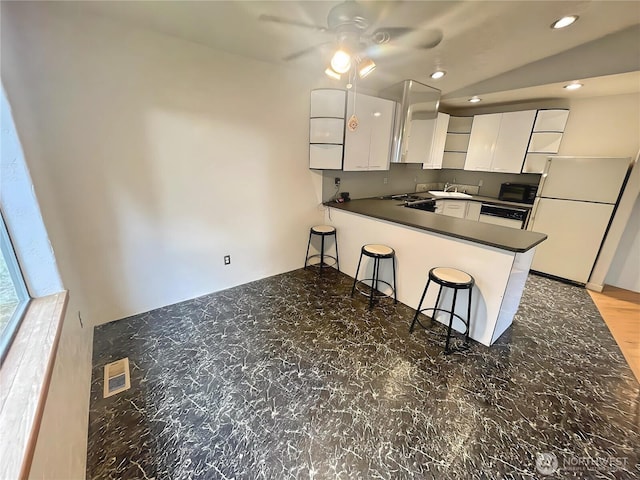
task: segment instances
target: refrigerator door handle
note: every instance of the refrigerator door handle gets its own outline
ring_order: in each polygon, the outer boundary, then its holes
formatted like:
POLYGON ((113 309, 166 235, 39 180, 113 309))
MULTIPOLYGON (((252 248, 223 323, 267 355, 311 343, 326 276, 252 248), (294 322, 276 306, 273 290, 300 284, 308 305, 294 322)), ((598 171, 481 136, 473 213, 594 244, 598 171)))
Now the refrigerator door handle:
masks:
POLYGON ((527 222, 527 226, 526 230, 533 231, 533 229, 538 208, 539 207, 540 197, 536 197, 528 220, 527 222))

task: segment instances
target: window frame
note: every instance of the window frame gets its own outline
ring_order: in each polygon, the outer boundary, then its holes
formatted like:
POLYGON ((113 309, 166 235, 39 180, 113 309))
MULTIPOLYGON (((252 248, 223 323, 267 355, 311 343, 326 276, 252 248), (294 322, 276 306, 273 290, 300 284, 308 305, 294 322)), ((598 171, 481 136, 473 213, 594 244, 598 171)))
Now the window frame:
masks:
POLYGON ((26 311, 31 298, 10 237, 4 219, 4 215, 0 209, 0 251, 7 266, 8 271, 17 294, 19 302, 14 311, 11 318, 4 328, 0 333, 0 367, 4 361, 14 338, 24 317, 26 311))

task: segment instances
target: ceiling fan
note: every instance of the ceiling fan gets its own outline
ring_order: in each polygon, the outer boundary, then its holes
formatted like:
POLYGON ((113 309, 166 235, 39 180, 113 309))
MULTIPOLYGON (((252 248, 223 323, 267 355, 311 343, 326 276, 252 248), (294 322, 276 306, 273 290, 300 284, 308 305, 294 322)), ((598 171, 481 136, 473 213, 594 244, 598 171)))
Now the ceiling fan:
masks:
POLYGON ((417 48, 429 49, 438 45, 442 39, 442 34, 440 30, 425 30, 406 27, 381 27, 369 32, 371 26, 373 22, 371 12, 363 5, 354 0, 348 0, 332 7, 328 14, 326 27, 281 17, 269 15, 260 15, 259 20, 313 29, 321 33, 326 33, 334 35, 335 39, 297 51, 285 57, 284 61, 290 61, 312 52, 327 44, 335 43, 336 47, 331 60, 330 66, 325 70, 326 74, 333 78, 340 79, 341 74, 348 73, 354 66, 360 78, 363 78, 376 68, 375 62, 367 55, 368 47, 390 44, 401 44, 397 41, 402 37, 413 32, 419 32, 422 40, 417 48))

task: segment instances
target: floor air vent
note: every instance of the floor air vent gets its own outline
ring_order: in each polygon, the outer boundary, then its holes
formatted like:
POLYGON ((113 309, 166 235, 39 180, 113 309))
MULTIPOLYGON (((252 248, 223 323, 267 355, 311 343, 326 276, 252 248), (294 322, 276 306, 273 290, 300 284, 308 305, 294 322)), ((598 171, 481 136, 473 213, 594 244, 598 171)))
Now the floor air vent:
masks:
POLYGON ((130 382, 129 361, 127 357, 105 365, 104 370, 104 398, 117 394, 130 388, 130 382))

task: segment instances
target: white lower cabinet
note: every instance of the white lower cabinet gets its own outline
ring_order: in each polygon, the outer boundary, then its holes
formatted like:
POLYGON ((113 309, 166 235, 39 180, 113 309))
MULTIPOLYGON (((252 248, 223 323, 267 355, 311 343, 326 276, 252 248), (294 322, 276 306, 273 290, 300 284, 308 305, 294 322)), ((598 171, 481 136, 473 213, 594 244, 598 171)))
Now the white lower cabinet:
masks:
POLYGON ((343 170, 348 171, 358 171, 389 170, 390 155, 395 107, 395 102, 389 100, 361 94, 355 95, 349 91, 347 105, 343 170), (357 126, 354 130, 348 127, 351 115, 357 116, 357 126))
POLYGON ((465 219, 467 219, 475 221, 479 221, 480 213, 482 204, 480 202, 472 201, 468 201, 466 210, 465 219))
POLYGON ((436 213, 453 217, 478 221, 480 216, 481 203, 479 202, 463 200, 437 200, 435 212, 436 213))

